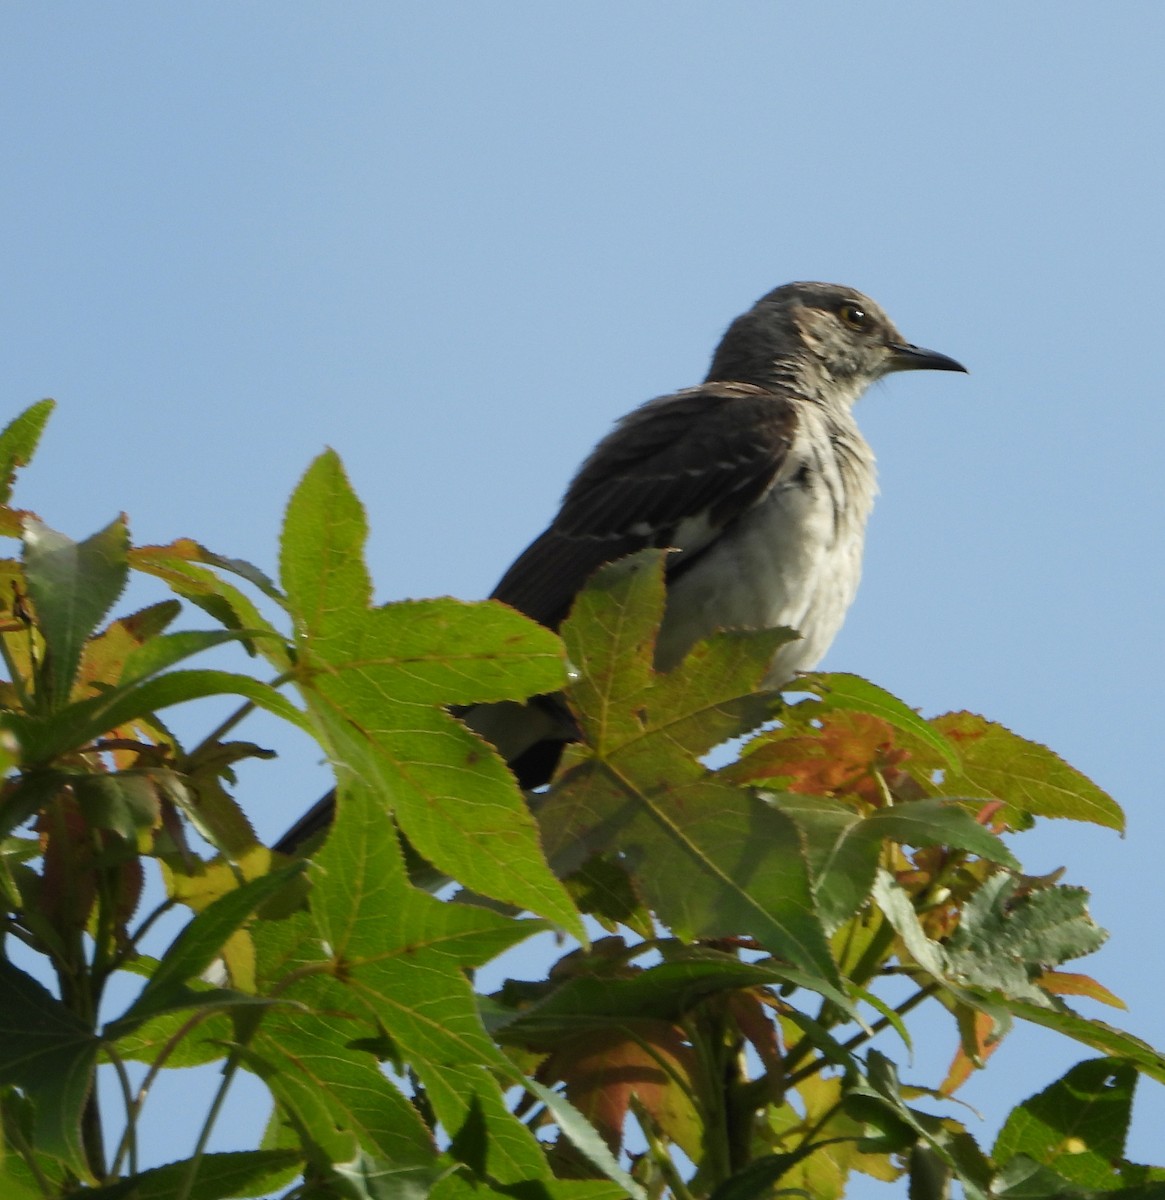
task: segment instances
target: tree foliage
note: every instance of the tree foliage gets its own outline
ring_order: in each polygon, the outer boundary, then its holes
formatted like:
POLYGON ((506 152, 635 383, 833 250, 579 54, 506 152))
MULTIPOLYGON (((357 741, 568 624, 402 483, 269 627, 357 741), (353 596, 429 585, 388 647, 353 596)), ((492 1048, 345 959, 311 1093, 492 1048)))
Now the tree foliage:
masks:
POLYGON ((0 876, 6 910, 0 976, 0 1195, 187 1200, 282 1194, 306 1197, 746 1200, 780 1194, 840 1197, 852 1172, 909 1180, 910 1196, 1024 1197, 1165 1195, 1165 1171, 1125 1161, 1124 1141, 1139 1076, 1165 1081, 1165 1058, 1131 1035, 1071 1009, 1066 996, 1120 1005, 1103 985, 1067 966, 1102 943, 1082 889, 1023 873, 1010 837, 1051 816, 1122 828, 1118 805, 1050 751, 969 712, 927 719, 871 683, 848 675, 808 675, 782 696, 758 690, 769 657, 788 631, 718 633, 667 675, 651 665, 664 596, 661 554, 648 552, 604 569, 580 598, 559 637, 502 605, 444 599, 372 605, 364 512, 333 453, 313 463, 287 505, 277 581, 187 539, 137 548, 121 518, 79 543, 10 505, 12 477, 31 456, 52 404, 42 401, 0 433, 0 529, 20 550, 2 562, 0 876), (235 790, 234 766, 267 753, 233 733, 259 707, 322 748, 335 770, 339 812, 327 840, 306 860, 288 860, 259 844, 235 790), (1013 1111, 992 1148, 979 1146, 947 1101, 1019 1021, 1042 1024, 1094 1053, 1013 1111), (546 791, 523 797, 500 756, 455 715, 463 706, 527 698, 564 689, 581 734, 546 791), (221 1062, 222 1087, 188 1156, 150 1167, 138 1159, 137 1127, 159 1072, 221 1062), (219 1101, 242 1071, 260 1079, 272 1098, 263 1145, 237 1154, 208 1150, 219 1101), (910 1043, 911 1012, 924 1003, 950 1013, 954 1059, 925 1086, 904 1082, 888 1051, 910 1043), (476 968, 547 928, 568 937, 541 979, 510 979, 491 995, 474 989, 476 968), (239 710, 195 746, 183 746, 167 724, 167 710, 217 696, 237 697, 239 710), (109 619, 133 572, 166 592, 147 608, 109 619), (154 956, 149 936, 160 913, 188 910, 180 935, 154 956), (248 653, 249 671, 202 666, 206 656, 232 643, 248 653), (113 1012, 107 985, 118 974, 137 980, 134 999, 113 1012), (100 1111, 98 1074, 117 1081, 125 1111, 100 1111), (162 903, 141 912, 148 879, 162 903))

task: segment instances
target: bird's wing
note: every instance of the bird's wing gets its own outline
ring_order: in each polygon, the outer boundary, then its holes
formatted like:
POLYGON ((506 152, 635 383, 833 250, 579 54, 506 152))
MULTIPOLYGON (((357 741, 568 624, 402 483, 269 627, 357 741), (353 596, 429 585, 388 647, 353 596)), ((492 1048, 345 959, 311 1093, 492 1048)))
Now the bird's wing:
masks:
POLYGON ((765 494, 782 467, 797 426, 796 407, 787 397, 752 385, 716 382, 656 399, 629 414, 596 448, 577 474, 552 525, 516 560, 494 590, 493 596, 553 629, 564 619, 576 594, 600 566, 646 547, 677 547, 668 570, 677 569, 702 551, 736 518, 765 494))

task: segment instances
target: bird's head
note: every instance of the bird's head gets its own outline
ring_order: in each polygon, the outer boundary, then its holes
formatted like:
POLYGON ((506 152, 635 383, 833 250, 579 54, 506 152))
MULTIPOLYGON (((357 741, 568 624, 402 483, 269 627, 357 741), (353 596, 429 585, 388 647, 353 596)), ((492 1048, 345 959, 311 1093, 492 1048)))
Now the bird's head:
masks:
POLYGON ((840 285, 811 282, 788 283, 767 294, 730 326, 715 354, 709 379, 756 383, 786 382, 821 393, 822 389, 851 404, 869 384, 891 372, 922 369, 966 371, 962 365, 946 355, 907 343, 880 305, 854 289, 840 285))

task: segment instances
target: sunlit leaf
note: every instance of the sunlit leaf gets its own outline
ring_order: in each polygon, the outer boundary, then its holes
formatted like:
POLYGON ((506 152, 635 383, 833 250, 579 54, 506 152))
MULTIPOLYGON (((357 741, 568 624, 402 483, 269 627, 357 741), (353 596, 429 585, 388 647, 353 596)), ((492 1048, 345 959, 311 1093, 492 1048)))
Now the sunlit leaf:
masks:
POLYGON ((363 513, 334 455, 324 455, 311 467, 289 504, 281 551, 283 577, 293 614, 303 635, 299 649, 301 686, 335 763, 377 787, 386 819, 391 813, 422 857, 476 892, 545 916, 582 938, 586 935, 568 893, 544 862, 535 823, 507 768, 492 748, 447 712, 446 706, 526 697, 558 688, 565 680, 562 646, 554 634, 503 605, 442 600, 400 603, 369 609, 370 584, 361 559, 366 531, 363 513))
POLYGON ((14 480, 18 469, 28 464, 36 449, 45 425, 55 406, 55 401, 46 398, 32 404, 0 431, 0 504, 7 505, 11 497, 14 480))
POLYGON ((1069 818, 1124 831, 1124 815, 1114 799, 1046 747, 1020 737, 1009 730, 972 713, 957 712, 934 718, 930 724, 957 747, 960 763, 957 771, 939 786, 947 794, 965 794, 968 782, 1006 803, 1013 824, 1022 815, 1069 818))

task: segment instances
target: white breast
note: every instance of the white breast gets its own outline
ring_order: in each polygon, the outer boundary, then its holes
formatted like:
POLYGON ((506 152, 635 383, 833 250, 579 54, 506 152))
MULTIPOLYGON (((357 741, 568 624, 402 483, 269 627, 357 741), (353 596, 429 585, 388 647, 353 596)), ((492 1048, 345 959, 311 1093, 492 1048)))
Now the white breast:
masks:
POLYGON ((664 671, 677 664, 694 643, 717 629, 791 627, 802 636, 778 650, 765 681, 767 687, 779 686, 798 671, 813 668, 825 654, 841 626, 860 579, 865 526, 876 489, 873 455, 846 411, 843 420, 807 405, 801 430, 771 488, 672 583, 657 649, 657 666, 664 671))

